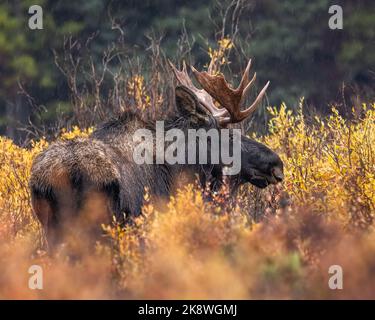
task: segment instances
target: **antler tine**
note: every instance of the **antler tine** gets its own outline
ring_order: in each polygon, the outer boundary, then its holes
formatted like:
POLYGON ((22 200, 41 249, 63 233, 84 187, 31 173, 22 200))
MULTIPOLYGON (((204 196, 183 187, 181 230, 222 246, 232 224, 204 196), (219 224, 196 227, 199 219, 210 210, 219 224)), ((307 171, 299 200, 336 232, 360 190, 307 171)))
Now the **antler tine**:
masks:
MULTIPOLYGON (((241 117, 242 119, 240 121, 248 117, 255 111, 262 99, 270 83, 270 81, 268 81, 256 98, 252 105, 245 110, 243 111, 241 111, 241 117)), ((250 83, 249 83, 250 85, 252 84, 250 83)))
POLYGON ((246 99, 247 94, 254 83, 256 79, 256 74, 257 76, 256 72, 255 72, 252 79, 251 79, 243 90, 242 93, 241 102, 240 100, 240 105, 244 105, 243 104, 246 99))
POLYGON ((245 69, 244 73, 242 77, 239 85, 236 91, 244 91, 244 88, 247 87, 247 86, 249 82, 249 73, 251 66, 252 61, 250 58, 249 61, 245 69))
POLYGON ((186 65, 184 61, 183 64, 183 70, 181 71, 177 70, 176 68, 170 60, 168 60, 169 63, 177 79, 180 84, 189 88, 190 89, 192 89, 193 85, 186 71, 186 65))
POLYGON ((187 66, 185 60, 183 60, 183 68, 182 73, 186 76, 186 80, 189 85, 194 88, 198 90, 193 84, 191 79, 188 74, 187 70, 187 66))

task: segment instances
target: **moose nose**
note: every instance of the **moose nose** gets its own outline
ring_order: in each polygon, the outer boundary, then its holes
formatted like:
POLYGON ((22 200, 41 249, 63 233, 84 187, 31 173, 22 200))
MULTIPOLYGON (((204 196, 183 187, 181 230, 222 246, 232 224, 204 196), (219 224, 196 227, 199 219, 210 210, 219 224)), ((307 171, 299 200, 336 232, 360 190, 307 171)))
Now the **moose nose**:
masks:
POLYGON ((274 167, 272 171, 274 178, 278 181, 276 182, 280 182, 284 179, 284 175, 282 171, 279 167, 274 167))

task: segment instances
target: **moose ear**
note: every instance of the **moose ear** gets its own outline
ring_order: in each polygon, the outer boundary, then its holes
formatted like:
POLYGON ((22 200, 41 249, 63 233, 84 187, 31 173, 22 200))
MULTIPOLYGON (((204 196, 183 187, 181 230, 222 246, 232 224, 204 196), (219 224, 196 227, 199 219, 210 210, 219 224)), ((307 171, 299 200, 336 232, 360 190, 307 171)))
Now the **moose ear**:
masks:
POLYGON ((189 89, 185 87, 181 86, 177 86, 175 90, 176 106, 179 113, 185 117, 191 119, 194 123, 198 123, 205 122, 209 121, 209 117, 207 113, 204 109, 200 104, 195 94, 189 89))

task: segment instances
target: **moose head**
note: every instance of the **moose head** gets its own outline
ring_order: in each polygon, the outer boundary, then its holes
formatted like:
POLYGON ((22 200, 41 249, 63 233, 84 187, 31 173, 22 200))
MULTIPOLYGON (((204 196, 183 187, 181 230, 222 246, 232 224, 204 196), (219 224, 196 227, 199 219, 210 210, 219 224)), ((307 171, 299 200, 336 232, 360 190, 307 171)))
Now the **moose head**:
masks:
MULTIPOLYGON (((232 124, 238 123, 251 116, 260 104, 270 83, 268 81, 254 101, 249 107, 244 110, 240 109, 245 104, 246 97, 250 90, 256 79, 256 72, 250 80, 249 75, 251 64, 250 59, 241 80, 239 86, 235 89, 227 82, 222 74, 212 75, 212 60, 207 72, 199 72, 194 67, 190 67, 197 81, 201 85, 202 89, 198 89, 193 83, 188 74, 185 62, 181 72, 170 62, 171 67, 178 81, 180 86, 176 88, 176 97, 177 105, 181 113, 189 114, 190 117, 194 117, 203 124, 214 123, 214 127, 221 129, 226 128, 232 124), (182 98, 189 94, 196 103, 188 103, 182 98), (221 106, 219 107, 215 106, 214 99, 221 106)), ((243 135, 239 136, 241 148, 241 169, 237 176, 231 177, 232 181, 236 181, 238 185, 249 182, 254 185, 260 188, 264 188, 271 184, 276 184, 282 181, 284 177, 283 172, 283 164, 279 156, 266 146, 243 135)), ((217 178, 221 178, 223 173, 222 166, 213 169, 212 174, 217 178)))

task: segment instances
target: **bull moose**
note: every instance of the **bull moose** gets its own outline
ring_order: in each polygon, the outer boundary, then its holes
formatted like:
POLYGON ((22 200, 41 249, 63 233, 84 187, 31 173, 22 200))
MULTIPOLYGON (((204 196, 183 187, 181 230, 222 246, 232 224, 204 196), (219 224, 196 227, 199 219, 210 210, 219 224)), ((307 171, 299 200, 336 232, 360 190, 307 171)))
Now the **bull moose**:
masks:
MULTIPOLYGON (((138 216, 141 212, 145 190, 155 197, 168 197, 182 174, 189 177, 201 176, 201 183, 212 181, 219 185, 223 178, 224 163, 188 164, 136 164, 132 156, 134 145, 132 137, 138 128, 144 128, 155 131, 155 121, 145 120, 138 113, 127 111, 97 128, 89 137, 55 142, 37 156, 33 162, 30 181, 33 211, 40 221, 46 234, 49 247, 59 243, 67 230, 76 225, 86 231, 110 220, 113 215, 121 221, 126 217, 138 216)), ((209 67, 208 72, 200 72, 191 66, 193 74, 203 89, 196 88, 189 77, 185 63, 181 71, 170 65, 179 84, 175 89, 176 112, 165 119, 165 128, 177 128, 183 131, 190 129, 211 129, 222 130, 230 124, 240 122, 251 115, 259 105, 269 84, 265 85, 251 106, 244 110, 240 110, 247 95, 256 78, 256 73, 251 80, 249 74, 251 63, 250 59, 237 89, 233 89, 221 75, 212 75, 209 67), (216 107, 214 100, 221 106, 216 107)), ((264 145, 241 134, 241 168, 238 174, 230 177, 233 189, 248 182, 260 188, 280 182, 283 178, 283 163, 277 154, 264 145)), ((211 149, 208 143, 207 152, 211 149)))

